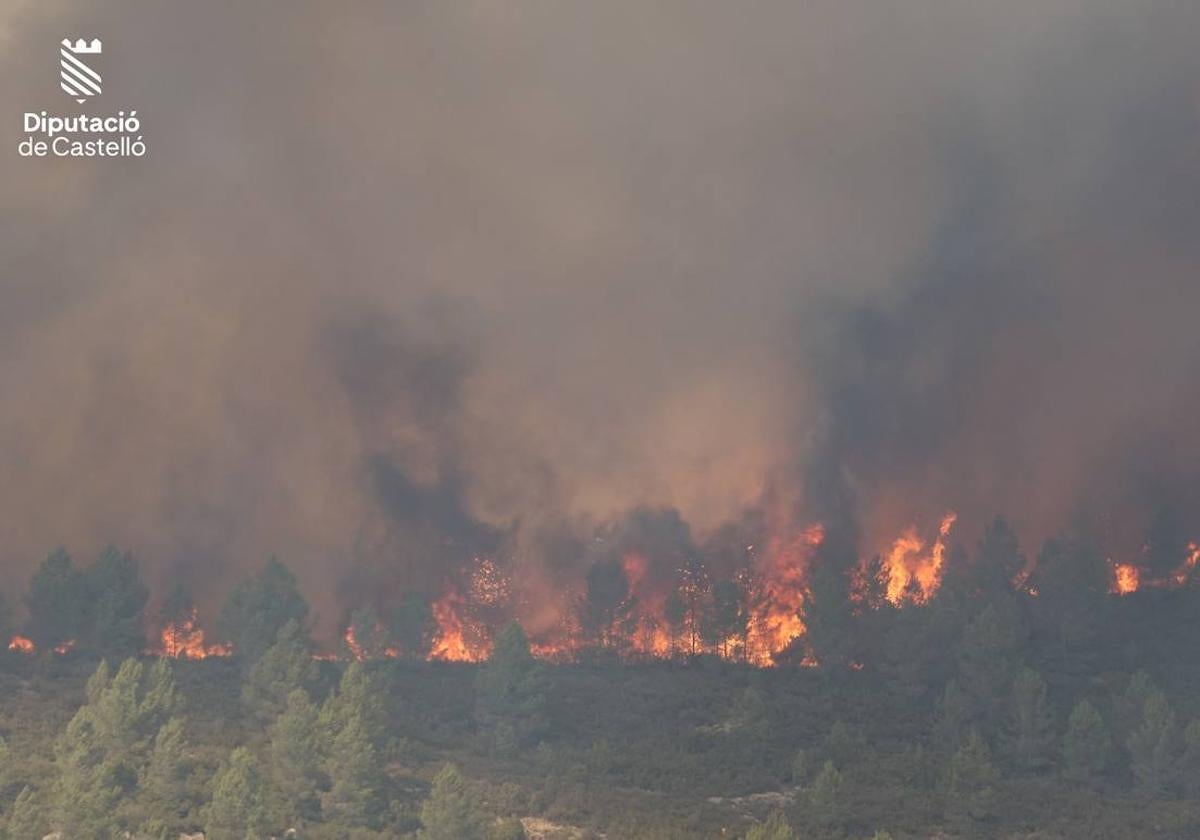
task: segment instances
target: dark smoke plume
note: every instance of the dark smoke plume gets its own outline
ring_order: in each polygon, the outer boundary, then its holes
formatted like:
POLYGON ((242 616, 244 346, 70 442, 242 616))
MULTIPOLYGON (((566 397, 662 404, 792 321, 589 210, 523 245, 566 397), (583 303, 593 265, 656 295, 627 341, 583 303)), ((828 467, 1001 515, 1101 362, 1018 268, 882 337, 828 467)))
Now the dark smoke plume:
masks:
POLYGON ((207 607, 272 552, 295 568, 328 633, 363 594, 431 590, 464 573, 477 552, 499 554, 533 623, 547 627, 579 588, 599 536, 638 533, 639 510, 663 511, 680 535, 652 574, 667 577, 678 553, 723 551, 731 567, 745 522, 830 520, 831 534, 870 554, 902 527, 959 510, 964 538, 999 511, 1031 542, 1081 521, 1126 546, 1197 522, 1200 215, 1200 7, 1180 1, 1137 8, 1117 0, 875 4, 398 4, 357 10, 315 3, 12 2, 0 10, 0 184, 0 529, 8 588, 19 589, 42 554, 61 543, 86 558, 110 542, 133 549, 158 594, 184 581, 207 607), (15 155, 22 112, 75 110, 57 87, 57 45, 64 36, 103 37, 105 89, 91 110, 138 109, 150 154, 137 161, 28 160, 15 155))

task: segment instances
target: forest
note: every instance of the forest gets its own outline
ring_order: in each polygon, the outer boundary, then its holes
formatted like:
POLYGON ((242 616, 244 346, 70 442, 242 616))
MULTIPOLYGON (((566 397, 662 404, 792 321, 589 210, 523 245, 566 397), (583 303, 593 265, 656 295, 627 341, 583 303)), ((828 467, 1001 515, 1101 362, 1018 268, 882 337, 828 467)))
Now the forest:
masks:
POLYGON ((1067 536, 1048 541, 1030 562, 1006 521, 997 518, 970 549, 954 543, 927 591, 915 575, 898 595, 880 557, 862 562, 830 536, 813 556, 798 614, 804 632, 766 665, 724 640, 747 635, 751 611, 734 582, 697 584, 695 575, 680 575, 680 626, 666 655, 649 655, 635 643, 626 570, 597 561, 578 606, 578 640, 568 655, 541 652, 515 620, 497 627, 486 659, 478 663, 438 659, 438 625, 427 601, 410 596, 389 613, 355 610, 337 651, 324 650, 312 638, 313 615, 288 567, 273 559, 227 595, 205 644, 186 591, 173 592, 154 613, 135 558, 112 548, 80 566, 62 549, 48 555, 29 582, 9 649, 0 658, 0 784, 6 837, 25 838, 404 838, 439 840, 742 838, 1069 838, 1194 837, 1200 829, 1200 677, 1194 652, 1200 644, 1200 586, 1193 584, 1194 549, 1163 532, 1148 542, 1137 572, 1116 570, 1092 540, 1067 536))

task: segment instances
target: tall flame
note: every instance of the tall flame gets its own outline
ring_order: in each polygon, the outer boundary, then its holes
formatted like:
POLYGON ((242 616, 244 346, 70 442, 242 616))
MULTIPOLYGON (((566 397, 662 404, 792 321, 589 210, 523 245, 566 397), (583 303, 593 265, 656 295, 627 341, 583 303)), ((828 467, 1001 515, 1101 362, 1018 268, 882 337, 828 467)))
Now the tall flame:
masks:
POLYGON ((808 565, 813 553, 824 542, 825 530, 820 522, 798 531, 771 536, 755 574, 752 589, 746 657, 748 661, 760 666, 772 665, 775 656, 785 650, 806 631, 800 613, 803 604, 808 565))
POLYGON ((466 602, 458 590, 452 587, 439 599, 432 604, 432 612, 437 627, 437 631, 429 658, 435 660, 462 662, 477 662, 485 660, 489 653, 487 649, 468 638, 466 627, 462 614, 465 610, 466 602))
POLYGON ((941 520, 937 536, 929 552, 924 554, 925 542, 919 537, 915 526, 909 526, 894 542, 886 560, 888 576, 887 599, 898 606, 910 596, 913 582, 919 587, 919 594, 914 599, 919 603, 924 603, 932 597, 940 584, 947 539, 957 519, 957 514, 951 510, 941 520))

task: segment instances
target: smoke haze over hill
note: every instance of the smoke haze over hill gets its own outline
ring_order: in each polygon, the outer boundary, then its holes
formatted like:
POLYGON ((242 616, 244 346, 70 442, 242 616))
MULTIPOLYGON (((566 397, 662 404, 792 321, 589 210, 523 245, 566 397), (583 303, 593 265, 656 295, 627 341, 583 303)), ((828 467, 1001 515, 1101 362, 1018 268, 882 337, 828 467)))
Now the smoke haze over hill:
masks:
POLYGON ((1200 61, 1197 4, 1050 1, 960 4, 922 1, 892 11, 837 3, 697 4, 402 4, 349 13, 330 4, 287 4, 22 3, 0 11, 0 124, 8 126, 0 172, 0 556, 15 591, 46 551, 61 543, 88 557, 109 541, 132 549, 158 592, 182 579, 208 604, 272 552, 294 567, 328 631, 357 600, 438 591, 479 555, 501 554, 533 625, 549 625, 607 543, 647 553, 660 576, 700 546, 715 559, 726 524, 853 521, 864 554, 881 550, 910 523, 928 530, 953 509, 965 540, 1001 512, 1033 543, 1065 527, 1094 529, 1120 551, 1136 551, 1155 516, 1200 525, 1200 329, 1200 61), (23 111, 77 112, 57 87, 57 43, 63 36, 104 38, 105 92, 87 110, 138 109, 151 154, 141 160, 27 160, 14 153, 23 111))

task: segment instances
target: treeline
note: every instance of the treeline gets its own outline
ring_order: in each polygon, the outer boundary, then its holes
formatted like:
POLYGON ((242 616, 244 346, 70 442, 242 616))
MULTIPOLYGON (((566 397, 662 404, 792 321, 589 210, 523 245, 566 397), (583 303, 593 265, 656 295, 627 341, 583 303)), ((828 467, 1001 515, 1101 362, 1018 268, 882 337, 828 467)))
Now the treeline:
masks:
MULTIPOLYGON (((50 740, 48 764, 19 755, 0 740, 0 789, 5 797, 4 837, 27 840, 51 833, 74 840, 110 840, 115 837, 172 838, 201 831, 208 840, 264 840, 269 837, 352 838, 359 840, 416 836, 430 840, 517 840, 526 836, 519 820, 498 816, 452 764, 445 764, 419 801, 400 782, 395 766, 406 760, 409 747, 394 735, 394 694, 383 677, 358 661, 343 666, 317 661, 296 618, 281 611, 264 620, 263 631, 280 620, 273 642, 254 660, 177 664, 167 659, 127 659, 114 669, 104 659, 86 682, 84 702, 50 740), (208 664, 233 671, 221 682, 241 686, 237 708, 211 722, 238 731, 229 748, 219 750, 196 735, 202 729, 188 714, 206 714, 187 702, 176 681, 175 669, 208 664)), ((543 665, 533 660, 521 629, 514 625, 499 637, 494 659, 477 673, 475 718, 491 749, 506 754, 528 748, 545 733, 543 665)), ((210 731, 207 736, 220 743, 228 740, 210 731)))
MULTIPOLYGON (((694 656, 681 645, 674 660, 646 664, 600 655, 558 667, 536 659, 520 626, 506 626, 485 666, 424 664, 419 657, 375 659, 406 621, 362 611, 351 620, 367 662, 318 660, 308 630, 310 611, 287 568, 272 560, 230 594, 219 615, 220 632, 236 646, 236 656, 191 663, 121 658, 102 629, 140 626, 146 598, 130 557, 111 551, 81 570, 55 552, 37 572, 28 592, 28 630, 45 650, 71 637, 79 645, 69 656, 3 657, 0 790, 7 836, 25 838, 56 830, 71 838, 168 837, 204 830, 209 840, 279 837, 291 828, 310 838, 424 837, 469 840, 523 836, 518 817, 541 816, 615 838, 749 838, 926 836, 1073 837, 1196 836, 1200 815, 1200 586, 1167 572, 1130 596, 1111 594, 1111 565, 1095 543, 1079 538, 1052 539, 1029 564, 1011 528, 997 519, 972 550, 952 549, 932 598, 916 590, 894 604, 882 560, 860 563, 849 544, 830 534, 814 558, 801 617, 808 631, 787 655, 798 667, 746 668, 701 641, 694 656), (74 668, 94 672, 83 689, 74 668)), ((627 628, 585 591, 579 609, 597 616, 591 649, 622 650, 627 628)), ((417 641, 430 638, 428 608, 417 605, 407 619, 417 641)), ((697 617, 719 604, 713 584, 694 589, 697 617)), ((623 585, 611 565, 589 577, 589 589, 623 585)), ((129 632, 125 652, 136 653, 144 643, 129 632)))
MULTIPOLYGON (((6 639, 14 631, 31 642, 37 651, 71 650, 111 657, 137 655, 162 643, 161 639, 147 639, 147 628, 156 631, 171 627, 193 627, 196 609, 188 589, 180 585, 168 593, 154 616, 146 613, 150 593, 131 554, 109 546, 90 565, 78 566, 63 548, 51 552, 37 568, 22 599, 26 618, 18 624, 9 602, 0 601, 0 632, 6 639)), ((213 625, 214 637, 230 644, 240 657, 255 661, 272 642, 276 630, 291 619, 307 632, 312 619, 309 605, 298 590, 295 577, 285 565, 271 557, 260 570, 235 586, 226 597, 213 625)), ((350 622, 360 657, 373 658, 384 654, 423 660, 429 653, 436 629, 427 597, 411 592, 383 619, 370 606, 352 612, 350 622)))

